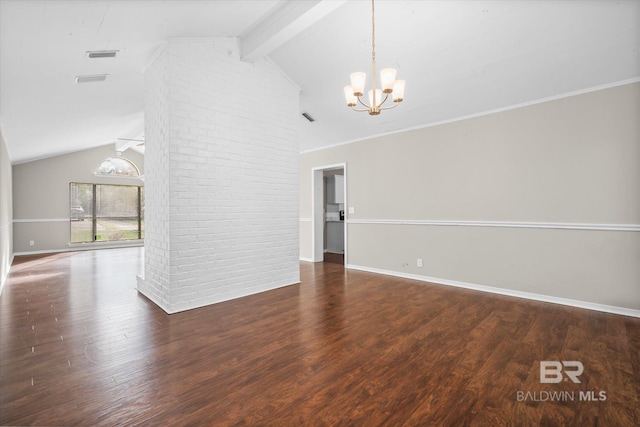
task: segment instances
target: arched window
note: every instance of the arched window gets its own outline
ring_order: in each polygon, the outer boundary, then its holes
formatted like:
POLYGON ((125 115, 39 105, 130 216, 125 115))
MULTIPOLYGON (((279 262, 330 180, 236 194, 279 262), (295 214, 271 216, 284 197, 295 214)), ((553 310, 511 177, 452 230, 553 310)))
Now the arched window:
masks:
POLYGON ((104 160, 98 167, 94 173, 97 176, 126 177, 141 177, 138 169, 134 163, 124 158, 111 157, 104 160))

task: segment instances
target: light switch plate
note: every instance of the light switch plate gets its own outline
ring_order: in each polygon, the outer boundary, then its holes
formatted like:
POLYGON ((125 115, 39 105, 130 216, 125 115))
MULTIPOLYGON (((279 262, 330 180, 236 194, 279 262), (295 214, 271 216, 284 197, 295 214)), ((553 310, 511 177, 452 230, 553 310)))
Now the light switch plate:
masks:
POLYGON ((355 208, 353 207, 349 207, 348 212, 350 214, 355 214, 355 208))

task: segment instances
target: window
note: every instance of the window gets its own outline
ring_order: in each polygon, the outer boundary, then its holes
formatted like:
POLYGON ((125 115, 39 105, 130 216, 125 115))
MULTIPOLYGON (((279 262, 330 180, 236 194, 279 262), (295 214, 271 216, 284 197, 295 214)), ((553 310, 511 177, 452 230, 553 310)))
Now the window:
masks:
POLYGON ((133 177, 139 177, 140 175, 138 168, 130 161, 124 158, 111 157, 104 160, 98 167, 94 173, 97 176, 133 177))
POLYGON ((102 241, 115 241, 144 239, 144 187, 138 186, 70 183, 70 243, 80 243, 102 241))

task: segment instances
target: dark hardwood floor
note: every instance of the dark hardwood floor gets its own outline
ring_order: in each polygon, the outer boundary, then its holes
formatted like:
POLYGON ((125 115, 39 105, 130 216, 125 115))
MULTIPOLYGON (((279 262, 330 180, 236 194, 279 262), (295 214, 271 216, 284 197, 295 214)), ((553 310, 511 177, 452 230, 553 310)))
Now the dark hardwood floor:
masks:
POLYGON ((336 263, 344 265, 344 254, 338 254, 329 252, 325 252, 324 255, 324 262, 336 263))
POLYGON ((428 426, 640 426, 640 319, 429 284, 354 271, 334 263, 301 263, 302 284, 172 315, 167 315, 135 291, 136 275, 142 270, 142 249, 132 248, 16 258, 0 301, 0 425, 194 425, 428 426), (580 361, 584 367, 580 382, 540 383, 540 361, 580 361), (603 395, 607 400, 585 400, 603 395))

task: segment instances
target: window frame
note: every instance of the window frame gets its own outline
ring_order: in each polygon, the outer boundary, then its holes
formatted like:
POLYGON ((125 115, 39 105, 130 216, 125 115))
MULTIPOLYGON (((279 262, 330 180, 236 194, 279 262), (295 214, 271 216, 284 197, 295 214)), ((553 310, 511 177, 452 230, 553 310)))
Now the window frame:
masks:
POLYGON ((143 202, 144 198, 144 185, 118 184, 87 183, 85 182, 69 182, 69 243, 73 245, 76 244, 91 244, 102 243, 123 242, 144 241, 144 235, 143 222, 144 218, 143 214, 144 210, 143 202), (136 188, 137 200, 136 216, 137 222, 137 238, 126 239, 128 238, 113 240, 99 240, 97 230, 98 223, 97 202, 98 187, 125 187, 136 188), (83 220, 87 219, 91 221, 91 240, 74 241, 73 234, 73 228, 74 216, 72 210, 77 204, 73 197, 74 192, 73 188, 78 185, 84 185, 91 186, 91 216, 83 216, 83 220))

